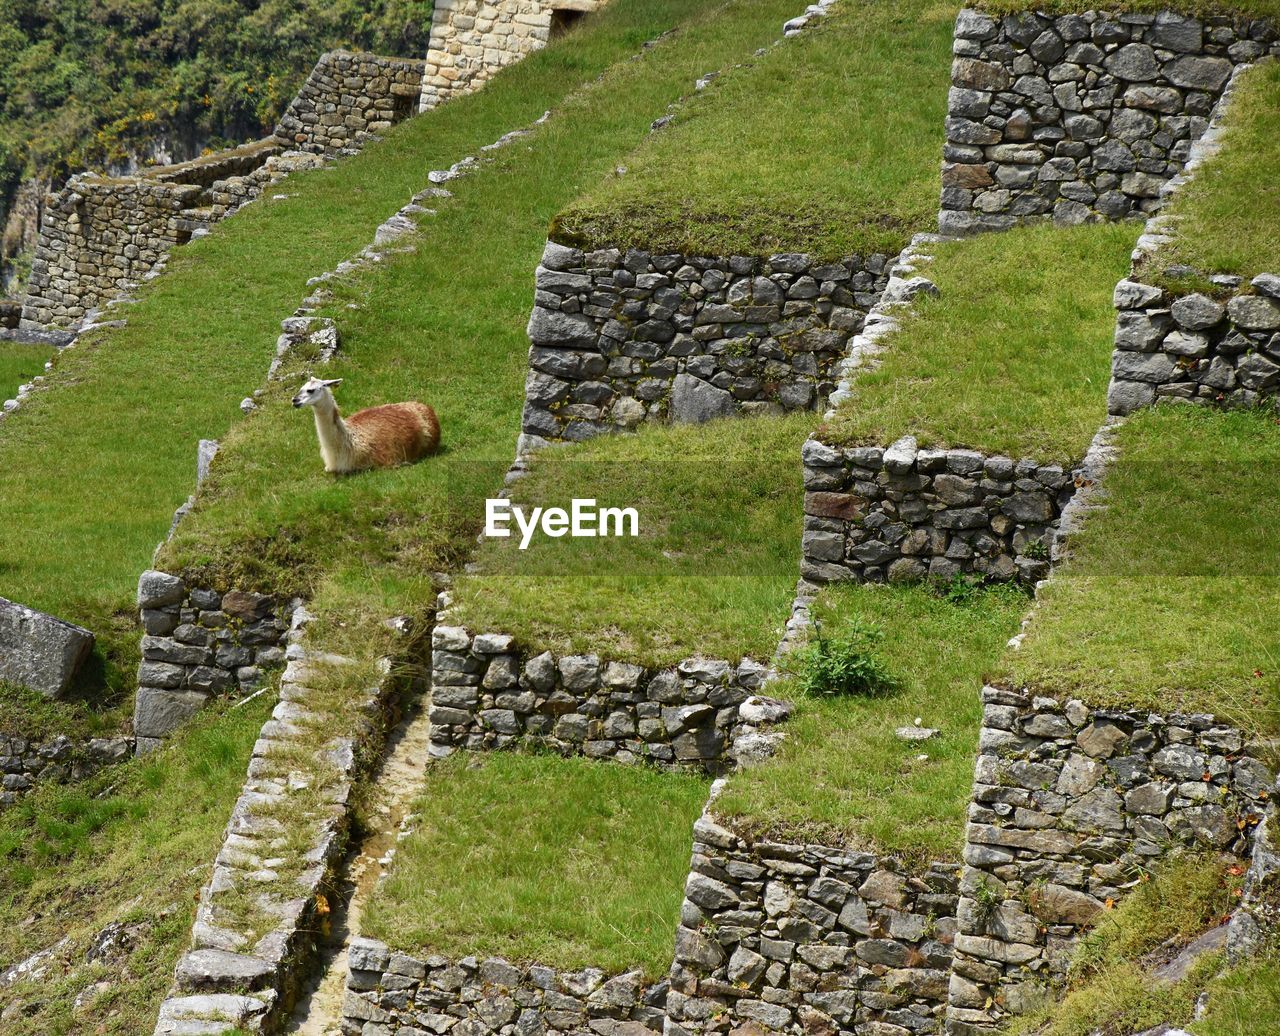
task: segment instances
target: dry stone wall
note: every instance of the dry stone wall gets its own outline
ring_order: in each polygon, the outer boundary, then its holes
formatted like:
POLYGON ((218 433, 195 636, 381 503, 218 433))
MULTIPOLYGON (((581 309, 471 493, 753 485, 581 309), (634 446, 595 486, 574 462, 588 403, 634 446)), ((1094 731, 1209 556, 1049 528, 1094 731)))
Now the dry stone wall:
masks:
POLYGON ((479 89, 498 71, 546 45, 556 28, 569 25, 574 17, 600 9, 607 0, 435 0, 427 55, 421 81, 420 109, 426 111, 454 97, 479 89))
POLYGON ((396 58, 338 50, 322 56, 280 119, 274 137, 287 148, 336 157, 358 151, 368 140, 416 112, 425 64, 421 59, 396 58))
POLYGON ((1193 142, 1207 129, 1213 108, 1237 66, 1280 52, 1280 39, 1270 23, 1223 16, 1199 19, 1169 12, 1142 14, 1089 11, 1052 17, 1031 11, 999 18, 965 9, 957 19, 942 178, 941 233, 958 234, 1005 229, 1021 221, 1043 219, 1070 224, 1149 213, 1161 206, 1161 186, 1181 170, 1193 142))
POLYGON ((713 816, 714 807, 695 824, 693 854, 678 931, 667 1006, 674 1034, 769 1032, 828 1036, 853 1031, 893 1036, 939 1032, 946 1004, 957 898, 958 866, 940 862, 916 872, 894 859, 837 847, 777 842, 745 837, 713 816))
POLYGON ((821 404, 834 386, 836 364, 886 284, 892 257, 871 254, 823 264, 803 255, 707 258, 610 249, 588 252, 549 241, 536 274, 536 298, 528 329, 532 345, 522 428, 525 448, 556 440, 580 440, 607 430, 630 429, 655 420, 698 421, 740 413, 811 409, 821 404))
POLYGON ((350 945, 348 978, 342 1013, 343 1036, 363 1036, 374 1031, 382 1036, 414 1036, 425 1033, 452 1033, 458 1036, 486 1036, 516 1032, 526 1036, 542 1036, 547 1033, 593 1033, 602 1036, 640 1036, 662 1032, 667 982, 647 983, 640 971, 609 976, 595 967, 569 973, 538 964, 514 965, 504 959, 467 957, 454 960, 435 954, 419 958, 393 951, 376 940, 358 938, 350 945))
POLYGON ((1208 715, 1156 715, 1133 710, 1105 710, 990 686, 983 691, 984 711, 966 841, 948 1014, 948 1033, 959 1036, 996 1031, 1008 1015, 1023 1013, 1042 1001, 1052 983, 1062 978, 1077 934, 1094 920, 1109 899, 1120 899, 1146 869, 1179 845, 1248 855, 1252 829, 1261 821, 1273 790, 1274 774, 1250 754, 1241 733, 1208 715))
POLYGON ((188 586, 180 577, 150 569, 140 576, 137 599, 143 631, 134 724, 139 753, 152 750, 215 696, 245 694, 260 687, 268 670, 282 667, 286 660, 285 638, 302 612, 298 601, 285 602, 268 596, 233 589, 224 593, 188 586))
POLYGON ((1034 583, 1048 574, 1050 548, 1064 509, 1076 489, 1077 475, 1058 466, 958 449, 919 449, 914 438, 907 437, 887 446, 832 447, 813 437, 803 447, 805 489, 802 576, 811 582, 948 580, 959 573, 975 573, 998 581, 1018 578, 1034 583))
POLYGON ((487 750, 534 744, 564 754, 628 763, 647 762, 663 768, 697 767, 715 771, 728 767, 739 754, 767 749, 772 737, 759 729, 786 717, 791 706, 760 695, 769 670, 748 658, 735 665, 723 660, 688 659, 672 669, 656 671, 623 662, 604 662, 596 655, 529 654, 518 649, 512 636, 499 633, 474 633, 461 626, 437 625, 432 635, 431 753, 440 758, 458 749, 487 750))
POLYGON ((0 807, 14 804, 23 793, 31 789, 37 781, 56 781, 81 780, 91 776, 103 767, 123 761, 134 753, 133 737, 95 738, 78 743, 63 734, 44 742, 35 742, 24 738, 0 734, 0 807))

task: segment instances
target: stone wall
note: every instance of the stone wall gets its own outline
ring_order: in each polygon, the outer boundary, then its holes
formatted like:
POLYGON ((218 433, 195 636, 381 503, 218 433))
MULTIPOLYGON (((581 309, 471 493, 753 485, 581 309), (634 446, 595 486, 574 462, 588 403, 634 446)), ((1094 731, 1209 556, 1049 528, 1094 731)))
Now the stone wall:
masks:
POLYGON ((714 818, 714 807, 695 824, 693 854, 677 936, 667 1008, 675 1033, 769 1032, 831 1036, 838 1032, 875 1032, 886 1036, 938 1032, 945 1007, 957 895, 957 865, 937 862, 917 873, 894 859, 835 847, 774 842, 743 837, 714 818))
POLYGON ((120 762, 132 755, 134 750, 134 739, 130 737, 96 738, 78 743, 65 735, 59 735, 46 742, 35 742, 24 738, 0 734, 0 807, 14 804, 23 793, 31 789, 37 781, 55 781, 82 780, 92 775, 105 766, 120 762))
POLYGON ((1198 292, 1179 296, 1158 287, 1133 280, 1121 281, 1116 290, 1117 323, 1108 406, 1111 415, 1124 415, 1166 399, 1249 408, 1280 391, 1280 276, 1264 273, 1246 284, 1235 278, 1236 284, 1215 297, 1198 292))
POLYGON ((299 92, 281 117, 274 135, 287 148, 331 156, 352 153, 362 147, 369 139, 416 112, 426 62, 420 59, 396 58, 338 50, 322 55, 299 92))
POLYGON ((139 753, 154 749, 176 728, 217 695, 240 695, 259 688, 267 671, 285 665, 285 638, 301 613, 299 601, 285 602, 268 596, 236 590, 221 592, 187 586, 180 577, 151 569, 140 576, 137 599, 143 631, 134 724, 139 753))
POLYGON ((984 713, 968 823, 947 1031, 957 1036, 995 1031, 1008 1014, 1020 1014, 1042 1000, 1050 983, 1062 979, 1076 935, 1173 847, 1195 846, 1246 856, 1252 830, 1264 814, 1275 777, 1248 753, 1241 733, 1207 715, 1155 715, 1144 712, 1092 709, 1076 700, 1064 702, 991 686, 983 691, 984 713))
POLYGON ((1023 220, 1049 219, 1068 224, 1154 212, 1161 204, 1160 187, 1181 169, 1193 141, 1206 130, 1211 112, 1236 66, 1280 51, 1276 29, 1264 22, 1221 16, 1201 20, 1173 13, 1131 14, 1090 11, 1053 17, 1031 12, 998 18, 967 9, 958 15, 942 177, 941 231, 949 235, 1003 229, 1023 220))
POLYGON ((891 257, 878 254, 822 264, 802 255, 776 255, 766 260, 746 257, 703 258, 610 249, 589 252, 549 242, 536 273, 536 303, 527 329, 532 343, 522 428, 527 446, 550 440, 579 440, 609 429, 629 429, 654 420, 699 421, 740 412, 776 411, 817 408, 834 386, 836 364, 886 284, 891 257))
POLYGON ((352 1036, 376 1032, 382 1036, 399 1036, 450 1031, 471 1036, 505 1033, 539 1034, 548 1032, 593 1033, 603 1036, 642 1036, 647 1032, 662 1033, 667 982, 647 984, 641 971, 610 976, 593 967, 570 973, 537 964, 514 965, 502 958, 452 960, 436 954, 419 958, 392 951, 380 942, 359 937, 350 945, 347 989, 343 1004, 342 1033, 352 1036))
POLYGON ((759 695, 767 675, 766 667, 747 658, 735 666, 723 660, 689 659, 670 669, 656 671, 623 662, 602 662, 597 655, 554 656, 550 651, 531 656, 519 650, 511 636, 499 633, 474 634, 462 626, 436 625, 432 635, 431 753, 440 758, 458 749, 487 750, 534 744, 565 754, 630 763, 645 761, 663 768, 698 767, 715 771, 729 767, 739 751, 751 752, 770 741, 758 728, 786 717, 791 706, 759 695))
POLYGON ((186 242, 198 231, 207 229, 212 221, 209 212, 200 208, 205 192, 199 185, 161 182, 140 178, 109 178, 82 173, 70 179, 64 189, 47 200, 23 309, 22 326, 75 327, 97 303, 125 294, 176 245, 186 242))
POLYGON ((421 79, 420 109, 426 111, 452 98, 480 88, 501 68, 515 63, 544 46, 552 36, 553 27, 578 14, 592 12, 603 6, 606 0, 435 0, 426 63, 421 79))
POLYGON ((1057 466, 957 449, 919 449, 914 438, 906 437, 888 446, 833 447, 813 437, 803 447, 805 489, 802 576, 811 582, 946 580, 959 573, 973 573, 1000 580, 1019 578, 1033 583, 1048 574, 1050 548, 1063 510, 1076 488, 1076 474, 1057 466))

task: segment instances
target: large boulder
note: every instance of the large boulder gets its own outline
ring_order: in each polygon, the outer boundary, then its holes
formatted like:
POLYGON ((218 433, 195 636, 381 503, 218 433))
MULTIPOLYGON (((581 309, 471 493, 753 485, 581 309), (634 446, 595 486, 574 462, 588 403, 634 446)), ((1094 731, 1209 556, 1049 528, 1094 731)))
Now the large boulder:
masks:
POLYGON ((0 597, 0 679, 32 689, 52 698, 59 698, 66 694, 79 668, 93 648, 94 634, 88 630, 0 597))

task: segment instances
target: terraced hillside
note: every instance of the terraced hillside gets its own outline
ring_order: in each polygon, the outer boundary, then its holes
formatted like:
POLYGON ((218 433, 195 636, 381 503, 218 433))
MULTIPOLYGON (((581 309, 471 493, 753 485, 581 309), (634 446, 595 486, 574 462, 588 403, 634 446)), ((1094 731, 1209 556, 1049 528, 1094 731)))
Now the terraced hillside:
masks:
POLYGON ((83 779, 40 783, 0 814, 0 1030, 6 1033, 298 1033, 304 1036, 543 1036, 558 1034, 1153 1036, 1165 1022, 1202 1036, 1267 1032, 1278 972, 1275 552, 1269 544, 1280 366, 1280 258, 1257 218, 1273 211, 1278 35, 1266 10, 1039 8, 828 0, 804 12, 784 0, 612 0, 476 93, 404 122, 358 156, 300 175, 176 254, 116 327, 90 332, 0 428, 0 591, 93 627, 99 652, 71 703, 0 688, 0 735, 112 734, 170 707, 163 735, 137 729, 142 756, 83 779), (443 446, 421 463, 336 477, 324 473, 311 416, 289 404, 309 374, 330 380, 342 412, 403 398, 434 405, 443 446), (575 498, 636 513, 615 535, 485 534, 494 505, 566 509, 575 498), (199 669, 268 635, 277 664, 250 698, 199 669), (221 441, 190 507, 152 555, 192 484, 196 438, 221 441), (76 456, 86 477, 49 479, 40 462, 76 456), (941 239, 940 224, 1001 231, 941 239))

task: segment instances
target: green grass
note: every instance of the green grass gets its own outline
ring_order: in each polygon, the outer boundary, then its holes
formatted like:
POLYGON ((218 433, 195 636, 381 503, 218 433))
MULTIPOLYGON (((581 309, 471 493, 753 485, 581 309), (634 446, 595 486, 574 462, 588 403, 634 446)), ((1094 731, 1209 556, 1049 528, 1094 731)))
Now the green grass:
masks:
POLYGON ((765 418, 646 428, 634 435, 602 437, 580 445, 544 451, 515 490, 515 499, 528 512, 532 506, 568 506, 572 498, 596 498, 600 506, 635 507, 639 516, 639 538, 550 538, 538 534, 523 552, 515 539, 487 539, 476 554, 476 571, 458 578, 453 595, 459 606, 458 621, 474 629, 510 632, 528 651, 590 652, 657 668, 697 654, 736 661, 747 655, 764 661, 773 655, 787 618, 797 576, 796 561, 802 528, 800 448, 815 419, 809 414, 780 419, 765 418))
POLYGON ((1066 993, 1062 1000, 1016 1020, 1010 1031, 1045 1036, 1089 1036, 1096 1033, 1117 1034, 1138 1032, 1166 1022, 1176 1025, 1190 1023, 1198 993, 1221 967, 1221 953, 1211 953, 1199 958, 1186 978, 1175 984, 1153 978, 1152 970, 1177 956, 1183 947, 1200 934, 1221 924, 1236 902, 1242 869, 1219 858, 1194 853, 1172 856, 1153 877, 1149 875, 1116 909, 1102 913, 1095 927, 1081 939, 1072 957, 1066 993))
POLYGON ((1105 395, 1115 326, 1111 298, 1116 282, 1126 275, 1136 231, 1132 226, 1100 224, 1067 229, 1038 225, 935 246, 935 260, 920 269, 939 287, 939 298, 919 297, 889 340, 880 366, 855 375, 851 398, 842 403, 822 434, 826 442, 887 445, 910 433, 924 446, 969 447, 990 453, 1064 463, 1079 461, 1106 415, 1105 395))
POLYGON ((0 401, 7 400, 15 395, 19 386, 44 373, 44 364, 50 357, 50 351, 47 347, 0 341, 0 401))
POLYGON ((1162 407, 1135 416, 1119 431, 1120 460, 1106 473, 1107 508, 1091 516, 1075 541, 1075 555, 1044 589, 1023 646, 1006 658, 1001 679, 1045 694, 1076 696, 1098 706, 1215 713, 1254 731, 1280 731, 1280 557, 1273 546, 1277 497, 1274 473, 1280 461, 1280 429, 1273 414, 1258 412, 1225 413, 1190 407, 1162 407))
POLYGON ((1258 1036, 1275 1031, 1276 1019, 1280 1019, 1280 964, 1273 954, 1236 968, 1208 984, 1209 998, 1207 1012, 1203 1019, 1187 1026, 1196 1036, 1258 1036), (1259 1023, 1272 1025, 1272 1029, 1259 1029, 1259 1023))
POLYGON ((0 816, 0 970, 66 938, 68 942, 43 981, 24 981, 0 990, 0 1009, 6 1036, 70 1036, 87 1033, 133 1036, 150 1031, 179 955, 188 945, 196 898, 208 872, 244 776, 253 743, 273 704, 266 696, 243 708, 220 714, 212 710, 184 730, 168 750, 116 767, 74 787, 41 786, 0 816), (95 936, 117 921, 133 932, 122 955, 88 964, 84 956, 95 936), (74 1009, 76 997, 99 981, 108 983, 102 991, 89 991, 85 1008, 74 1009))
POLYGON ((201 499, 162 558, 200 580, 307 594, 348 593, 361 582, 402 610, 425 598, 428 573, 454 567, 471 551, 484 519, 484 498, 499 489, 519 428, 528 345, 525 329, 531 302, 530 277, 542 251, 549 219, 587 183, 598 179, 645 136, 650 120, 705 70, 730 63, 776 35, 787 0, 736 0, 731 4, 623 3, 608 6, 602 16, 649 25, 680 22, 684 27, 635 61, 621 61, 604 79, 572 95, 535 135, 499 152, 480 172, 449 184, 456 197, 439 204, 415 252, 397 257, 338 289, 331 311, 340 322, 344 345, 328 376, 345 378, 337 399, 346 412, 371 404, 416 398, 435 406, 444 429, 441 453, 417 465, 336 479, 323 473, 310 415, 288 406, 296 384, 290 377, 265 397, 263 407, 228 434, 201 499))
POLYGON ((87 702, 74 700, 54 701, 37 692, 11 684, 0 683, 0 735, 25 738, 39 741, 53 734, 62 734, 76 741, 116 733, 123 716, 118 708, 91 707, 87 702))
MULTIPOLYGON (((925 587, 890 587, 866 585, 828 588, 819 600, 818 619, 834 629, 852 617, 878 625, 885 635, 877 653, 899 684, 896 693, 870 698, 799 698, 796 713, 785 726, 787 737, 779 754, 766 764, 733 775, 715 808, 739 830, 786 840, 818 841, 899 854, 917 863, 932 859, 959 859, 972 780, 973 758, 982 711, 980 694, 986 672, 997 660, 1028 606, 1026 596, 1009 588, 975 591, 954 602, 925 587), (942 733, 922 745, 896 739, 894 728, 912 725, 916 717, 942 733)), ((785 684, 772 693, 788 696, 785 684)))
POLYGON ((439 953, 453 957, 498 955, 517 962, 537 962, 565 969, 593 966, 612 972, 641 967, 652 980, 665 974, 670 965, 672 935, 678 920, 692 844, 692 826, 705 801, 708 785, 704 779, 576 759, 514 753, 458 755, 429 767, 424 792, 414 805, 414 833, 399 844, 394 865, 365 908, 362 932, 410 954, 439 953))
POLYGON ((1203 274, 1235 274, 1248 279, 1260 273, 1280 271, 1280 250, 1273 227, 1280 225, 1280 185, 1273 172, 1280 164, 1280 61, 1265 61, 1248 70, 1239 81, 1225 116, 1226 129, 1220 152, 1197 170, 1193 179, 1177 192, 1166 211, 1174 220, 1175 233, 1171 243, 1161 247, 1146 264, 1150 275, 1177 288, 1178 282, 1167 278, 1168 267, 1177 264, 1190 266, 1203 274))
POLYGON ((285 199, 250 205, 208 237, 176 251, 165 276, 150 284, 122 330, 95 333, 60 358, 58 382, 0 428, 0 593, 88 626, 100 635, 107 684, 126 688, 136 656, 133 590, 175 508, 192 489, 197 438, 225 439, 214 491, 168 563, 190 563, 220 580, 311 591, 340 560, 375 590, 386 588, 382 563, 400 559, 406 570, 445 563, 482 511, 478 501, 496 482, 518 430, 531 276, 553 214, 642 140, 650 121, 707 69, 732 63, 773 38, 794 5, 786 0, 618 0, 564 41, 505 71, 484 90, 396 127, 384 142, 327 170, 290 178, 285 199), (446 452, 437 460, 409 469, 334 482, 322 474, 309 416, 289 411, 284 387, 254 419, 242 422, 237 402, 262 383, 281 321, 306 293, 305 280, 347 258, 372 239, 375 226, 426 184, 426 176, 552 108, 560 111, 535 137, 505 151, 491 168, 456 185, 457 201, 444 207, 415 256, 380 266, 376 280, 356 290, 363 310, 340 309, 345 355, 332 372, 348 379, 340 398, 346 408, 416 396, 435 403, 445 424, 446 452), (687 27, 634 62, 623 60, 675 25, 687 27), (605 81, 568 95, 616 62, 620 65, 605 81))
MULTIPOLYGON (((1202 18, 1218 14, 1237 14, 1280 21, 1280 2, 1276 0, 1126 0, 1122 9, 1124 13, 1158 13, 1164 11, 1174 11, 1202 18)), ((1097 0, 975 0, 971 6, 996 15, 1021 13, 1029 10, 1052 15, 1101 10, 1097 0)))
POLYGON ((623 161, 626 172, 593 187, 556 219, 556 238, 597 247, 630 247, 698 255, 765 255, 786 250, 830 258, 858 253, 899 252, 913 233, 934 227, 937 205, 937 156, 942 143, 952 32, 957 4, 935 0, 847 0, 819 25, 755 61, 749 70, 719 80, 678 113, 676 120, 623 161))

